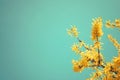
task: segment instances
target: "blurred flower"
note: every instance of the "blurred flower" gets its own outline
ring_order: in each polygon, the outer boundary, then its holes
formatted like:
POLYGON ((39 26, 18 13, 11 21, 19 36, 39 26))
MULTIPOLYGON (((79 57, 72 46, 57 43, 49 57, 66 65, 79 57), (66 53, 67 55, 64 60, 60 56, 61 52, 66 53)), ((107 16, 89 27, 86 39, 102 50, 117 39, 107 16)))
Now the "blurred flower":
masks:
POLYGON ((102 72, 97 70, 93 75, 92 78, 92 80, 95 80, 99 78, 102 74, 102 72))
POLYGON ((109 74, 105 76, 104 75, 103 80, 120 80, 118 79, 114 79, 112 75, 110 74, 109 74))
POLYGON ((118 19, 115 20, 116 27, 119 27, 120 29, 120 20, 118 19))
POLYGON ((111 63, 107 63, 107 64, 103 70, 105 74, 110 74, 111 68, 113 64, 111 63))
POLYGON ((83 41, 81 42, 79 42, 79 46, 80 48, 85 45, 83 41))
POLYGON ((72 62, 73 66, 73 70, 76 72, 79 72, 83 70, 83 67, 81 63, 80 65, 80 62, 73 60, 72 62))
POLYGON ((74 51, 76 53, 80 53, 81 51, 79 49, 79 45, 77 44, 73 44, 72 47, 72 51, 74 51))
POLYGON ((109 19, 107 22, 106 20, 106 27, 110 28, 111 27, 111 23, 109 19))
POLYGON ((77 27, 76 26, 72 26, 72 28, 67 30, 68 34, 75 37, 78 37, 79 32, 77 31, 77 27))
POLYGON ((99 43, 98 41, 94 43, 94 48, 97 48, 101 49, 101 46, 100 41, 99 43))
POLYGON ((120 67, 120 56, 116 57, 113 59, 113 61, 115 65, 116 66, 120 67))

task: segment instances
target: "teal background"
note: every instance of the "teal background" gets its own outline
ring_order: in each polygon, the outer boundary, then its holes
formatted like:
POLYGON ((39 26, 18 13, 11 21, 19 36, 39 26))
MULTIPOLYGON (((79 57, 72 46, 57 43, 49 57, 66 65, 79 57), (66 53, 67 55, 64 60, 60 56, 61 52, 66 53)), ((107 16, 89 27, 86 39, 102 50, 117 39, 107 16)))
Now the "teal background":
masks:
MULTIPOLYGON (((90 38, 91 34, 91 24, 92 18, 93 18, 101 16, 103 18, 104 22, 109 19, 113 20, 116 18, 120 18, 120 0, 0 0, 0 80, 84 80, 89 77, 89 74, 91 74, 92 69, 86 69, 81 73, 77 73, 73 72, 72 67, 71 61, 72 59, 76 59, 77 57, 71 50, 71 46, 74 42, 78 41, 77 40, 67 35, 66 29, 72 27, 69 25, 75 25, 77 26, 80 33, 79 37, 87 43, 92 45, 92 42, 90 38)), ((116 49, 112 44, 107 38, 107 34, 112 34, 118 40, 120 40, 119 33, 119 31, 115 29, 108 29, 103 26, 104 35, 101 40, 104 44, 102 52, 105 57, 106 62, 107 61, 111 61, 112 57, 117 55, 117 53, 116 49)))

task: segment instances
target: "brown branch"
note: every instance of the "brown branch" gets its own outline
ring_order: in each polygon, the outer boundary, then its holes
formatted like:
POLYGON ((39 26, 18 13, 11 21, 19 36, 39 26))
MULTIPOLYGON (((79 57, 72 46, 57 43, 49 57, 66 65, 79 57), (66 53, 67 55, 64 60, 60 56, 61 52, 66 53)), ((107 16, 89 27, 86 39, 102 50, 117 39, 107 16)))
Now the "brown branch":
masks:
MULTIPOLYGON (((99 65, 101 61, 100 57, 101 59, 100 54, 100 50, 98 45, 98 56, 99 60, 98 63, 99 65)), ((97 35, 97 42, 99 42, 99 39, 97 35)))
MULTIPOLYGON (((100 53, 100 50, 98 45, 98 53, 100 53)), ((97 42, 99 42, 98 36, 97 38, 97 42)))

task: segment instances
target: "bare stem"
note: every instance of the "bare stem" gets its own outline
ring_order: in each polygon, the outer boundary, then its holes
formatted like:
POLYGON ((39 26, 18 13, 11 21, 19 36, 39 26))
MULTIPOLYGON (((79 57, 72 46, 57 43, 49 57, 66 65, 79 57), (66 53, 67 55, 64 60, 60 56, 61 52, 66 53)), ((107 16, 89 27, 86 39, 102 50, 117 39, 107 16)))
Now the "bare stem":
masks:
MULTIPOLYGON (((98 53, 100 53, 100 50, 98 45, 98 53)), ((97 38, 97 42, 99 42, 98 36, 97 38)))
MULTIPOLYGON (((99 61, 98 59, 98 63, 99 65, 101 61, 100 54, 100 50, 98 45, 98 55, 99 61)), ((97 42, 99 42, 98 35, 97 37, 97 42)))

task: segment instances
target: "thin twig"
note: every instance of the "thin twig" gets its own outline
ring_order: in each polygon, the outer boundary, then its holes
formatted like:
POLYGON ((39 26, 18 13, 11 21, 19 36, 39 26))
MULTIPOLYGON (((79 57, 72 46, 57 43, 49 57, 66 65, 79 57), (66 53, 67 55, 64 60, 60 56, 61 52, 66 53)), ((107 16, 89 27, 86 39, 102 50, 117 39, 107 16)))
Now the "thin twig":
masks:
MULTIPOLYGON (((98 45, 98 56, 99 60, 98 63, 99 65, 101 61, 100 57, 101 59, 100 54, 100 50, 98 45)), ((97 42, 99 42, 98 35, 97 37, 97 42)))
MULTIPOLYGON (((91 50, 89 48, 84 45, 86 44, 83 44, 84 48, 88 50, 91 50)), ((78 38, 76 39, 80 42, 83 42, 78 38)))

